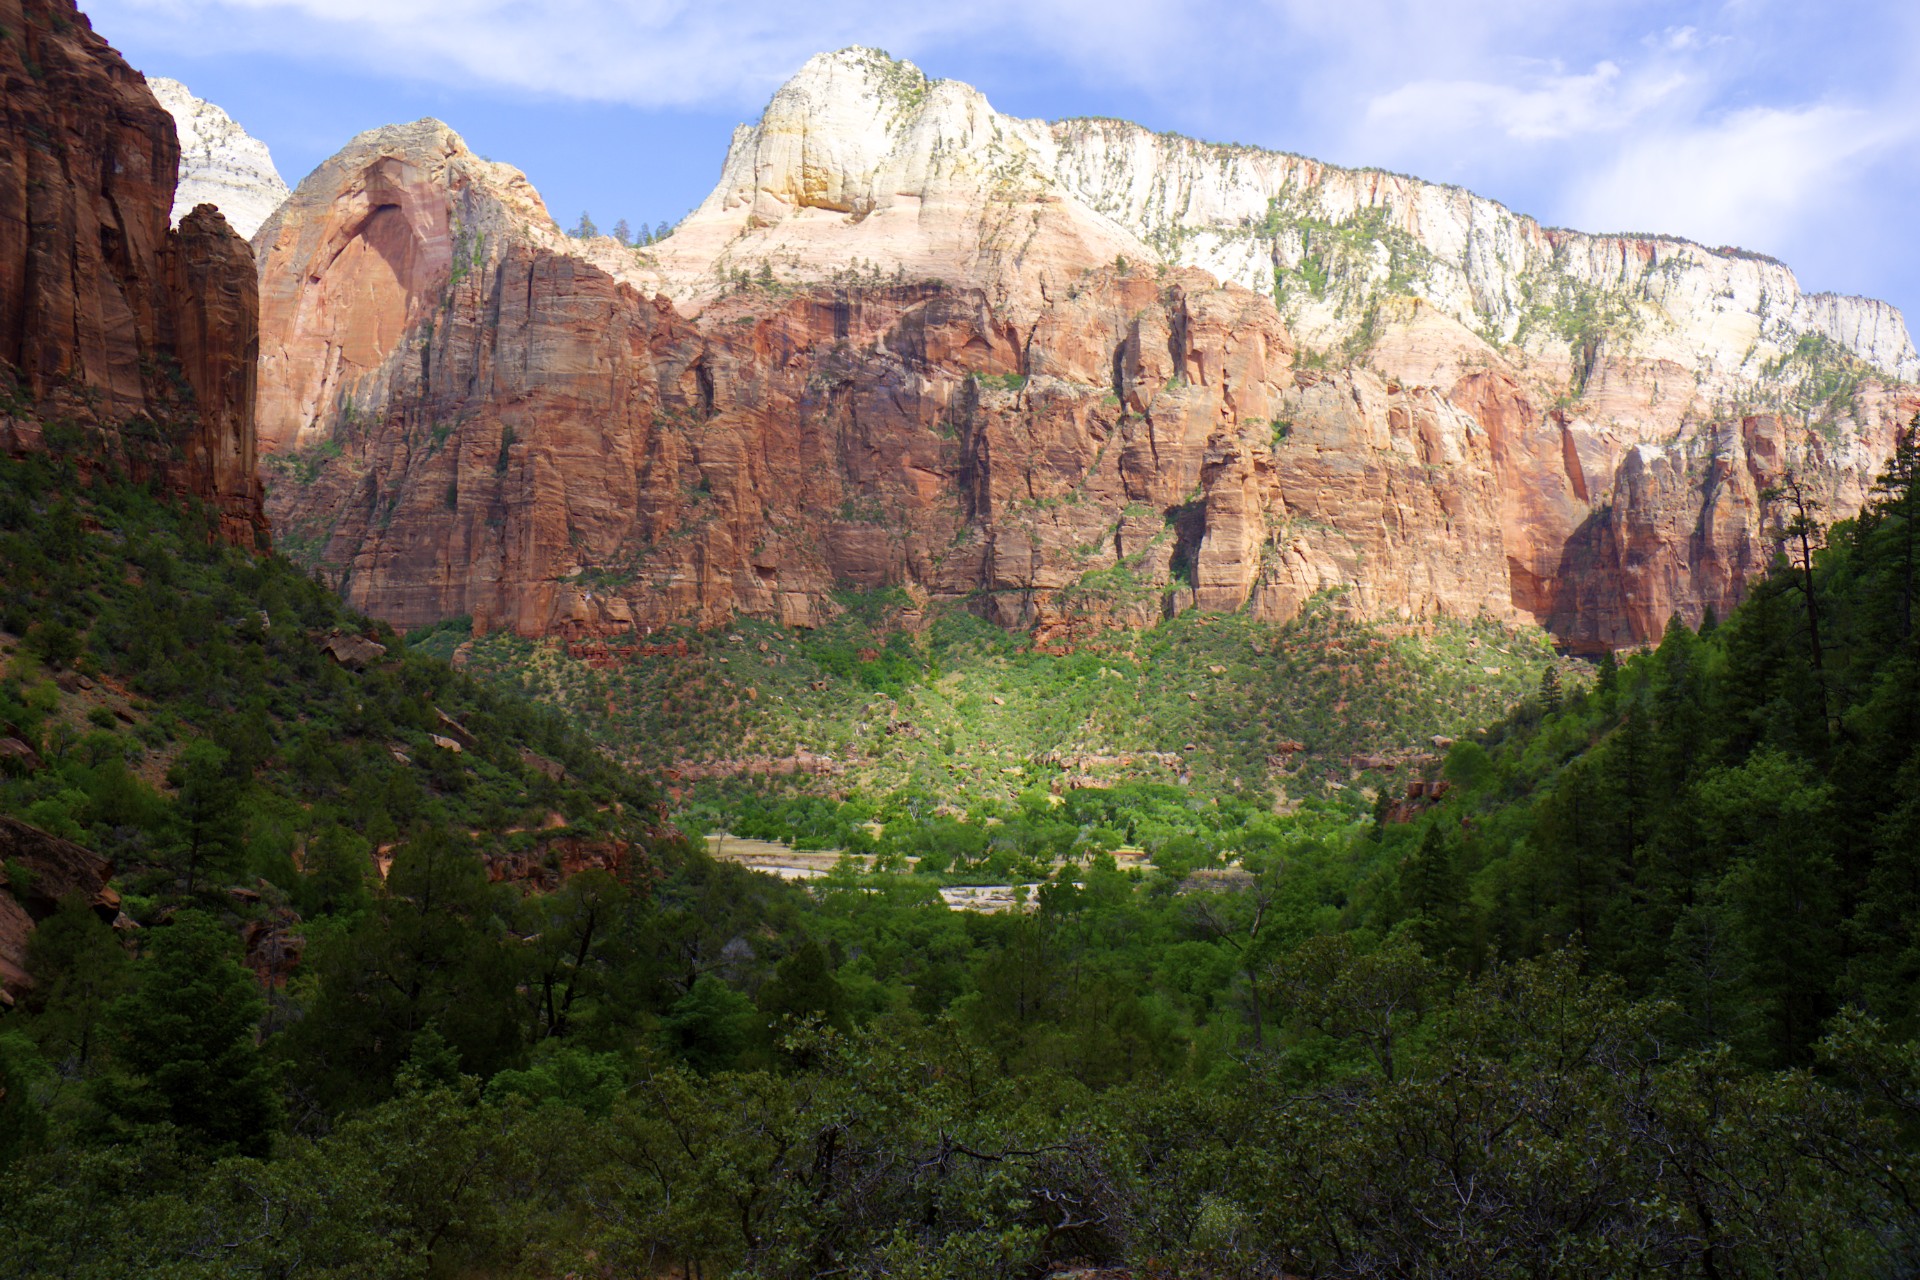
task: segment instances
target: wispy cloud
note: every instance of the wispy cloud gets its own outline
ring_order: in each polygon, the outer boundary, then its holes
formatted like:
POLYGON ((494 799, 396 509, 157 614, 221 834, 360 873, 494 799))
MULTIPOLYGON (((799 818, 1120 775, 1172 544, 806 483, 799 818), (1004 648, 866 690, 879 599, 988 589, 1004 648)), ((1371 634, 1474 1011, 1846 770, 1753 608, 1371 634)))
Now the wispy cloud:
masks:
POLYGON ((1564 201, 1569 223, 1601 230, 1678 228, 1703 241, 1761 247, 1784 246, 1847 203, 1860 200, 1862 186, 1876 167, 1920 137, 1920 121, 1902 113, 1826 104, 1790 108, 1754 107, 1632 135, 1598 164, 1571 175, 1564 201))
POLYGON ((345 62, 387 74, 470 87, 476 82, 535 93, 648 107, 737 105, 757 100, 813 53, 857 43, 877 45, 901 54, 983 40, 1031 44, 1044 31, 1078 31, 1069 52, 1093 60, 1145 61, 1138 51, 1155 47, 1169 20, 1165 10, 1148 4, 1086 0, 987 0, 968 5, 901 5, 891 0, 852 0, 830 5, 796 6, 785 0, 100 0, 88 8, 113 14, 117 24, 145 23, 147 35, 173 37, 196 50, 267 51, 345 62))
POLYGON ((1373 99, 1367 106, 1368 124, 1382 133, 1391 132, 1403 149, 1409 141, 1476 135, 1526 143, 1569 139, 1576 136, 1624 131, 1645 113, 1689 87, 1689 77, 1677 71, 1627 77, 1618 63, 1602 61, 1584 74, 1557 73, 1529 76, 1517 84, 1467 80, 1420 80, 1405 84, 1373 99))

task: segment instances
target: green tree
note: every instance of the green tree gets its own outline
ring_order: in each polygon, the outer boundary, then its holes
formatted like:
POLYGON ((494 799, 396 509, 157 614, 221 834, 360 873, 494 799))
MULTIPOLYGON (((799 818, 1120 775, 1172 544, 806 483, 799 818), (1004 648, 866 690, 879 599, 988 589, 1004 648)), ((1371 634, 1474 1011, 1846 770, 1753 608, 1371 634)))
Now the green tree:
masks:
POLYGON ((694 982, 691 989, 668 1009, 660 1024, 667 1047, 697 1073, 708 1074, 733 1066, 747 1047, 754 1027, 760 1020, 750 999, 713 974, 703 974, 694 982))
POLYGON ((296 1075, 329 1106, 347 1106, 381 1099, 420 1032, 432 1023, 457 1054, 462 1070, 486 1076, 507 1063, 524 1044, 515 989, 520 957, 501 943, 503 930, 484 864, 469 840, 443 831, 423 830, 395 850, 386 881, 371 908, 349 930, 325 937, 308 959, 316 990, 304 1017, 289 1030, 285 1047, 296 1075))
POLYGON ((38 1146, 46 1131, 45 1115, 34 1097, 34 1087, 40 1077, 50 1074, 32 1042, 18 1031, 0 1032, 0 1174, 17 1158, 38 1146))
POLYGON ((1434 960, 1464 967, 1471 963, 1471 932, 1465 881, 1454 844, 1441 831, 1437 823, 1429 823, 1402 876, 1402 909, 1410 922, 1409 929, 1423 952, 1434 960))
POLYGON ((1832 1010, 1831 988, 1838 971, 1839 906, 1829 840, 1833 790, 1802 764, 1776 752, 1762 752, 1738 767, 1719 770, 1702 780, 1697 793, 1727 867, 1723 886, 1744 953, 1743 977, 1763 1029, 1762 1054, 1780 1065, 1807 1061, 1824 1019, 1832 1010))
POLYGON ((531 896, 522 906, 531 976, 525 987, 534 1004, 533 1039, 564 1036, 574 1029, 580 1012, 593 1008, 617 961, 620 925, 630 900, 628 890, 605 871, 589 870, 573 875, 555 892, 531 896))
POLYGON ((95 1092, 110 1113, 133 1122, 167 1121, 213 1150, 265 1155, 281 1115, 273 1072, 256 1047, 255 1033, 265 1008, 256 976, 241 963, 238 938, 206 914, 186 910, 152 934, 151 955, 135 966, 133 989, 113 1005, 111 1023, 116 1058, 127 1074, 102 1077, 95 1092))
POLYGON ((84 897, 75 892, 62 898, 54 915, 39 924, 28 941, 27 969, 35 984, 26 1004, 37 1014, 29 1028, 49 1058, 84 1072, 93 1066, 100 1048, 101 1030, 115 1001, 124 994, 130 980, 131 963, 115 932, 98 918, 84 897))
POLYGON ((758 1001, 760 1011, 776 1031, 787 1020, 801 1021, 810 1018, 818 1018, 831 1025, 844 1027, 846 1021, 843 994, 826 949, 812 938, 807 938, 779 963, 773 976, 761 990, 758 1001))
POLYGON ((241 787, 228 771, 229 754, 207 739, 195 739, 182 750, 168 774, 169 783, 177 789, 163 859, 183 879, 185 892, 190 895, 203 883, 230 884, 242 877, 245 867, 244 821, 240 809, 241 787))

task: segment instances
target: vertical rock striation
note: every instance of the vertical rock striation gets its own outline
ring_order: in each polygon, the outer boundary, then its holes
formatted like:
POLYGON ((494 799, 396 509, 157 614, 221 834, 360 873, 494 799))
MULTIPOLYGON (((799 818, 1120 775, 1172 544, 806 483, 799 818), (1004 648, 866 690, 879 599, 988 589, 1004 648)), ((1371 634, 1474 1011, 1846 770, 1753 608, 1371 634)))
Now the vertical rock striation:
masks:
POLYGON ((266 535, 252 431, 252 370, 257 344, 257 283, 248 249, 211 206, 191 212, 176 232, 168 228, 179 155, 173 122, 138 74, 92 30, 70 0, 0 0, 0 84, 0 377, 9 383, 11 411, 0 422, 0 444, 11 449, 82 449, 88 465, 104 462, 159 479, 174 491, 204 500, 217 511, 221 536, 250 547, 266 535))
POLYGON ((1865 300, 1806 296, 1779 263, 1673 240, 1555 232, 1461 191, 1244 148, 1211 147, 1109 121, 1046 123, 1000 116, 978 92, 863 49, 814 58, 734 140, 715 191, 668 239, 645 250, 563 236, 519 172, 477 158, 433 121, 364 134, 310 177, 255 237, 264 307, 260 416, 276 521, 359 605, 406 627, 461 613, 528 633, 602 633, 745 613, 807 625, 832 610, 835 587, 905 585, 1054 637, 1199 608, 1289 618, 1318 592, 1367 617, 1493 616, 1541 622, 1571 647, 1602 648, 1656 638, 1669 615, 1729 609, 1772 552, 1763 490, 1793 468, 1837 516, 1857 508, 1898 424, 1920 409, 1909 380, 1920 367, 1897 311, 1865 300))

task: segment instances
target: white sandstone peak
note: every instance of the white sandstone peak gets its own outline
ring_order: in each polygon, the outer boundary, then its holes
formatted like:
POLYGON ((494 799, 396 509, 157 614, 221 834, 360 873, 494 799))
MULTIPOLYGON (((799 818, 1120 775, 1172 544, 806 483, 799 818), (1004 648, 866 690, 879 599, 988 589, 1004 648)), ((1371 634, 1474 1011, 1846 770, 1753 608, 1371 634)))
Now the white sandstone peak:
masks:
POLYGON ((1734 397, 1753 380, 1777 377, 1809 337, 1902 380, 1920 380, 1920 359, 1900 312, 1876 300, 1804 293, 1784 264, 1664 236, 1598 236, 1554 229, 1462 189, 1375 170, 1350 170, 1263 148, 1204 143, 1113 119, 1024 120, 997 113, 978 90, 859 46, 813 57, 774 95, 758 123, 737 130, 717 186, 671 238, 652 250, 675 296, 696 307, 729 279, 767 265, 783 279, 820 279, 863 270, 981 284, 1004 303, 1050 293, 1092 266, 1124 260, 1203 270, 1274 299, 1289 328, 1306 345, 1327 350, 1363 341, 1384 304, 1417 298, 1493 344, 1566 357, 1569 346, 1603 342, 1610 353, 1697 370, 1704 395, 1734 397))
POLYGON ((174 117, 181 147, 180 171, 172 214, 174 224, 200 203, 214 203, 241 236, 248 239, 289 194, 265 144, 250 135, 217 106, 196 97, 181 82, 163 77, 149 77, 147 83, 162 106, 174 117))

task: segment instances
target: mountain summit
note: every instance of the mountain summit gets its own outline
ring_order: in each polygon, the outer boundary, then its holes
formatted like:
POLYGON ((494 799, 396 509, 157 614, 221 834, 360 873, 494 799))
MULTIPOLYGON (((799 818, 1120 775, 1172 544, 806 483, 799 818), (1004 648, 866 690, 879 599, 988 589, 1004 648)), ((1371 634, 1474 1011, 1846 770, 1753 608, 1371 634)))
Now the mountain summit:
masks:
POLYGON ((658 256, 695 279, 715 263, 755 266, 763 259, 818 276, 854 258, 916 275, 1035 288, 1052 271, 1129 260, 1197 268, 1274 300, 1290 330, 1308 344, 1328 349, 1355 342, 1381 304, 1395 297, 1417 298, 1498 346, 1513 344, 1546 355, 1573 328, 1649 359, 1677 359, 1728 385, 1757 380, 1808 337, 1818 337, 1895 379, 1920 380, 1920 360, 1900 312, 1881 301, 1802 292, 1788 267, 1763 257, 1659 236, 1600 236, 1549 228, 1470 192, 1381 171, 1344 169, 1295 155, 1198 141, 1111 119, 1024 120, 997 113, 979 91, 867 48, 813 57, 772 99, 758 124, 737 129, 719 183, 658 256))
POLYGON ((175 224, 200 203, 214 204, 243 238, 249 238, 288 195, 288 189, 274 165, 266 145, 248 134, 217 106, 196 97, 181 82, 163 77, 149 77, 147 82, 155 97, 174 119, 180 142, 180 165, 172 218, 175 224))

